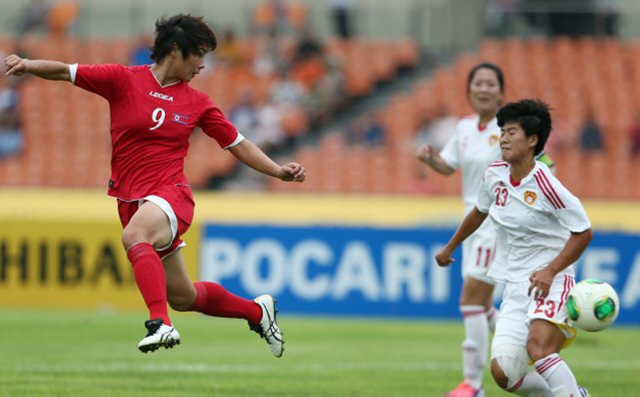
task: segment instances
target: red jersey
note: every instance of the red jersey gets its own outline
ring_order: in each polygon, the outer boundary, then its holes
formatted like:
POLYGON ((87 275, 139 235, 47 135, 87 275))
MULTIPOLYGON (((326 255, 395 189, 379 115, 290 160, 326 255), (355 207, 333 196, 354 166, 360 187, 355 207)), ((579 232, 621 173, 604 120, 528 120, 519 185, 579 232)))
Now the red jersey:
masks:
POLYGON ((110 104, 112 154, 111 165, 111 177, 108 194, 124 200, 142 199, 161 186, 181 184, 188 184, 184 171, 184 159, 188 151, 190 137, 195 127, 201 127, 206 134, 215 139, 223 149, 242 141, 242 136, 207 95, 190 87, 185 81, 162 86, 148 66, 125 67, 117 64, 103 65, 79 65, 76 72, 71 65, 72 82, 77 86, 104 97, 110 104))

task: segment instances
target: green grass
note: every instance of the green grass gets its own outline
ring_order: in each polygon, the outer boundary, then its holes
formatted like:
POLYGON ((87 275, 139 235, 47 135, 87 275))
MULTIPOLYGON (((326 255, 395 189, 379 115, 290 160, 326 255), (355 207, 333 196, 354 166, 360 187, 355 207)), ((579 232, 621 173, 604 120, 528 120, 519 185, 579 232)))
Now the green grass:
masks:
MULTIPOLYGON (((15 311, 1 310, 0 315, 0 397, 65 396, 172 396, 297 396, 440 396, 458 383, 461 376, 460 344, 463 337, 462 325, 457 323, 282 317, 280 322, 287 339, 285 354, 280 360, 272 357, 265 342, 251 332, 243 321, 216 319, 190 314, 175 314, 174 320, 182 336, 182 344, 173 350, 164 350, 146 355, 137 351, 137 343, 144 333, 142 314, 15 311)), ((577 342, 563 354, 581 383, 596 397, 638 395, 640 388, 640 361, 638 343, 640 328, 614 328, 598 334, 582 333, 577 342)), ((497 389, 487 373, 486 382, 488 396, 509 395, 497 389)))

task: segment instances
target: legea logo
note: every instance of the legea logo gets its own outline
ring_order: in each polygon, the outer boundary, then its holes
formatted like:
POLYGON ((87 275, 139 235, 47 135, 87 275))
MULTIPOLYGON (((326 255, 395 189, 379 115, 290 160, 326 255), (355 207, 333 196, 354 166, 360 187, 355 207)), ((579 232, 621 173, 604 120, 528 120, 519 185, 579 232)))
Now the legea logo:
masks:
POLYGON ((158 98, 164 100, 173 102, 174 100, 172 96, 167 95, 156 92, 150 91, 149 95, 153 97, 158 98))

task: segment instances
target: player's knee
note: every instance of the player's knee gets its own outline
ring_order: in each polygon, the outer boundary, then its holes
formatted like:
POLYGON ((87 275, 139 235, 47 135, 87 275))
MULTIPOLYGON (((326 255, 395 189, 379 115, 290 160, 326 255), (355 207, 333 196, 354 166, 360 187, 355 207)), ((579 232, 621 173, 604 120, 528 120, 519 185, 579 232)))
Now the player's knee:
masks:
POLYGON ((501 345, 494 347, 492 352, 491 371, 493 377, 497 385, 506 390, 515 386, 526 374, 529 363, 529 357, 526 350, 523 346, 513 345, 501 345))
POLYGON ((189 311, 193 305, 195 298, 194 296, 190 296, 182 294, 176 294, 167 296, 169 305, 173 310, 180 311, 189 311))
POLYGON ((469 285, 469 283, 465 283, 463 286, 461 294, 459 300, 459 305, 460 307, 464 306, 477 304, 476 299, 474 301, 473 296, 473 291, 470 290, 472 289, 469 285))
POLYGON ((547 346, 542 339, 535 336, 531 335, 527 342, 527 351, 532 361, 537 361, 555 352, 553 346, 547 346))
POLYGON ((146 242, 147 240, 145 235, 141 231, 136 228, 130 227, 125 227, 122 233, 122 242, 126 250, 135 244, 142 242, 146 242))
POLYGON ((508 387, 509 380, 504 372, 498 363, 497 359, 491 359, 491 373, 494 380, 499 387, 506 390, 508 387))

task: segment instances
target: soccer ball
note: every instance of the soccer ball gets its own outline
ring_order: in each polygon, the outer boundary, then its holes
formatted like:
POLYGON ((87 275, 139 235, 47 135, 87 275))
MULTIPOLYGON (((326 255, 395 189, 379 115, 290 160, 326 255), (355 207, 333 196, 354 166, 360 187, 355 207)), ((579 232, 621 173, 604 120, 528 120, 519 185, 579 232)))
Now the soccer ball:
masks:
POLYGON ((567 302, 567 308, 569 317, 574 325, 583 330, 593 332, 600 331, 606 328, 614 322, 619 313, 619 300, 616 292, 612 286, 606 282, 594 279, 588 279, 577 283, 570 291, 567 302))

